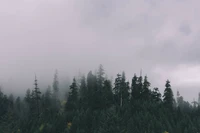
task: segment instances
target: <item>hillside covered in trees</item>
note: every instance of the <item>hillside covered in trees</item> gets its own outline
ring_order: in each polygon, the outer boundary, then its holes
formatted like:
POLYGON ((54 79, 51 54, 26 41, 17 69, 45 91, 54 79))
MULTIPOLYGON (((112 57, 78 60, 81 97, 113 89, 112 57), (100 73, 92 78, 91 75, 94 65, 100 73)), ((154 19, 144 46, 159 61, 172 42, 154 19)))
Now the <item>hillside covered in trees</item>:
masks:
POLYGON ((7 96, 0 90, 0 133, 195 133, 200 132, 200 108, 197 102, 190 103, 184 100, 180 93, 173 94, 173 89, 169 80, 162 86, 165 87, 163 95, 159 92, 159 88, 152 88, 147 76, 143 77, 137 75, 133 75, 132 82, 128 82, 124 72, 117 75, 113 83, 105 77, 105 72, 102 65, 100 65, 96 73, 89 72, 86 77, 82 76, 80 80, 74 78, 69 88, 71 90, 67 93, 68 87, 66 87, 66 92, 59 92, 59 85, 58 76, 57 72, 55 73, 53 85, 48 87, 44 93, 41 93, 38 83, 37 78, 35 78, 33 90, 28 89, 24 98, 16 97, 12 95, 7 96), (64 99, 60 98, 61 93, 66 93, 66 98, 64 99))

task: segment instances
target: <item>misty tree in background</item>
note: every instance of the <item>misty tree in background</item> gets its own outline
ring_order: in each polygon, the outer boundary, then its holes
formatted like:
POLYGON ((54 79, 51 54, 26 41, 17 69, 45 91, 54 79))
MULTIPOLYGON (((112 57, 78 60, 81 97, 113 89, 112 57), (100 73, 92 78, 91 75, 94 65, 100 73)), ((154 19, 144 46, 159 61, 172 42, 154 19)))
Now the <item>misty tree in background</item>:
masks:
POLYGON ((27 89, 25 97, 25 101, 28 103, 32 102, 31 101, 31 90, 29 89, 27 89))
POLYGON ((177 106, 182 109, 183 107, 184 109, 184 100, 182 96, 181 96, 179 91, 177 91, 177 106))
POLYGON ((85 76, 82 76, 81 80, 80 91, 80 97, 83 98, 87 96, 87 89, 86 80, 85 76))
POLYGON ((58 112, 60 107, 59 92, 59 86, 58 75, 58 71, 56 70, 54 75, 53 84, 53 99, 54 97, 53 104, 53 110, 56 112, 58 112))
POLYGON ((15 102, 15 111, 19 118, 20 116, 21 118, 22 113, 21 115, 22 112, 21 107, 22 109, 21 104, 21 98, 19 97, 18 96, 15 102))
POLYGON ((87 102, 88 96, 88 91, 86 83, 86 79, 85 76, 82 76, 81 81, 79 93, 80 95, 79 94, 80 98, 80 107, 82 108, 86 108, 87 106, 88 100, 87 102))
POLYGON ((51 108, 52 104, 52 93, 51 86, 49 85, 46 90, 45 94, 44 95, 44 107, 46 111, 48 110, 49 112, 49 110, 53 108, 51 108))
POLYGON ((58 99, 59 91, 59 86, 58 75, 58 71, 56 70, 54 75, 53 86, 53 93, 56 100, 58 99))
POLYGON ((87 98, 88 96, 88 103, 89 107, 93 109, 97 109, 98 108, 100 104, 98 104, 102 101, 96 101, 97 97, 95 96, 98 95, 97 90, 98 90, 97 85, 97 80, 96 76, 92 74, 92 71, 90 71, 87 76, 87 82, 88 94, 87 98))
POLYGON ((13 110, 14 106, 14 98, 13 94, 10 94, 8 98, 9 102, 9 109, 12 110, 13 110))
POLYGON ((35 87, 32 95, 34 96, 32 96, 35 102, 34 102, 37 113, 38 118, 39 117, 40 111, 40 106, 41 94, 40 89, 38 87, 37 79, 35 75, 35 84, 34 82, 35 87))

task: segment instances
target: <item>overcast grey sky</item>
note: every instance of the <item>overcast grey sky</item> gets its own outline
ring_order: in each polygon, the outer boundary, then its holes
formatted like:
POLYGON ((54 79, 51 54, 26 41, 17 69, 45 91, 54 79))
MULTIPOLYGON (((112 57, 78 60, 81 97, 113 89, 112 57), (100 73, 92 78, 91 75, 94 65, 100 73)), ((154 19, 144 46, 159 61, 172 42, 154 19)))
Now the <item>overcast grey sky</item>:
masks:
POLYGON ((130 80, 134 73, 139 74, 140 69, 143 68, 143 75, 147 74, 152 83, 152 87, 159 87, 162 92, 166 79, 169 79, 176 95, 177 88, 186 99, 190 99, 197 98, 197 94, 200 90, 200 25, 200 15, 199 0, 0 0, 0 83, 4 88, 4 90, 21 91, 33 87, 34 72, 36 73, 41 83, 51 84, 55 69, 59 70, 60 80, 68 76, 77 75, 79 70, 84 73, 97 68, 100 63, 103 65, 109 77, 115 77, 118 72, 125 71, 130 80))

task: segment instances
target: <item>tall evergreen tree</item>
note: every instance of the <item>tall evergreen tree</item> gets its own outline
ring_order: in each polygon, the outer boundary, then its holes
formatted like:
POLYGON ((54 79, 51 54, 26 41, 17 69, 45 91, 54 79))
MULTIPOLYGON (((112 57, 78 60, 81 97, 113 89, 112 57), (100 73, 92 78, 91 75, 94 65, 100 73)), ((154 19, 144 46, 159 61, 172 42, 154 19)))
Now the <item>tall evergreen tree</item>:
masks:
POLYGON ((105 79, 104 75, 105 73, 102 65, 100 63, 99 68, 97 72, 97 88, 95 92, 95 100, 99 105, 98 109, 99 108, 103 108, 104 104, 105 101, 104 101, 103 97, 104 93, 103 95, 104 91, 103 93, 103 87, 105 79))
POLYGON ((137 81, 138 81, 138 78, 135 73, 134 76, 132 79, 131 92, 131 97, 132 101, 137 100, 135 99, 139 99, 140 93, 140 92, 137 81))
POLYGON ((129 84, 130 83, 126 82, 125 72, 123 72, 122 75, 118 74, 116 79, 115 80, 115 84, 114 82, 115 87, 114 88, 114 92, 115 100, 120 107, 122 107, 124 102, 128 100, 129 98, 129 88, 130 90, 129 85, 129 84))
POLYGON ((109 80, 105 80, 104 82, 103 91, 102 89, 103 97, 102 95, 103 106, 102 104, 103 108, 102 106, 103 109, 110 107, 113 102, 113 98, 112 87, 111 82, 109 80))
POLYGON ((117 78, 115 79, 114 88, 113 87, 114 93, 114 99, 116 104, 120 106, 122 106, 122 97, 121 86, 122 78, 120 74, 117 74, 117 78))
POLYGON ((142 87, 141 95, 142 99, 148 101, 150 98, 150 91, 149 86, 150 88, 150 83, 147 78, 147 76, 145 76, 143 84, 143 89, 142 87))
POLYGON ((38 87, 37 79, 35 75, 35 83, 34 84, 35 86, 34 90, 33 97, 35 101, 37 113, 38 118, 39 117, 40 111, 40 105, 41 95, 40 97, 41 94, 40 89, 38 87))
POLYGON ((165 85, 166 89, 165 87, 163 98, 164 96, 163 100, 164 104, 167 108, 172 109, 174 104, 174 100, 173 93, 171 87, 170 82, 171 81, 167 80, 165 85))
POLYGON ((129 82, 126 82, 126 78, 124 70, 122 73, 121 87, 120 90, 122 95, 121 96, 121 106, 126 102, 130 101, 129 100, 129 93, 130 87, 129 86, 129 82))
POLYGON ((141 74, 139 78, 138 76, 137 86, 140 93, 140 97, 143 90, 143 78, 141 74))
POLYGON ((81 81, 80 88, 80 92, 79 90, 80 94, 80 107, 83 108, 81 107, 86 108, 88 104, 88 103, 87 99, 88 101, 88 89, 87 88, 85 76, 82 76, 81 81))
POLYGON ((182 96, 181 96, 179 91, 177 91, 177 106, 181 108, 183 108, 184 104, 184 100, 182 96))
POLYGON ((87 96, 87 88, 85 76, 82 76, 81 80, 80 91, 80 97, 83 98, 87 96))
POLYGON ((74 77, 72 85, 70 86, 70 90, 67 101, 66 106, 66 110, 73 110, 77 109, 78 101, 78 90, 75 78, 74 77))
POLYGON ((100 101, 101 102, 100 100, 99 102, 99 93, 97 85, 97 77, 91 73, 93 72, 91 70, 88 74, 87 79, 88 95, 88 101, 89 107, 91 107, 93 109, 99 109, 99 108, 101 105, 100 101))

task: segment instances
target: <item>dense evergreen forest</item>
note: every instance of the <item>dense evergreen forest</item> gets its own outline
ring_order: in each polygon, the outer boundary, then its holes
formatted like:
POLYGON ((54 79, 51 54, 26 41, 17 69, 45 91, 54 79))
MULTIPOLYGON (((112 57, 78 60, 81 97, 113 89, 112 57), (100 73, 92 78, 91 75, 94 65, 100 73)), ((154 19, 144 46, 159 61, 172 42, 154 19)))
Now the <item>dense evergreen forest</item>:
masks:
POLYGON ((106 78, 104 69, 102 65, 100 65, 96 73, 89 72, 86 77, 82 75, 81 79, 74 79, 69 87, 66 86, 66 92, 60 92, 59 89, 58 72, 55 73, 53 85, 48 87, 44 93, 41 93, 38 83, 37 78, 35 78, 33 90, 28 89, 24 98, 16 97, 11 94, 10 96, 5 95, 2 90, 0 93, 0 133, 195 133, 200 132, 200 108, 197 102, 190 103, 184 100, 178 91, 174 96, 169 79, 163 84, 164 92, 162 96, 158 88, 151 88, 147 76, 143 77, 140 75, 133 75, 132 81, 130 84, 127 80, 124 72, 117 75, 113 83, 108 79, 106 78), (64 99, 60 98, 61 93, 66 93, 66 98, 64 99))

